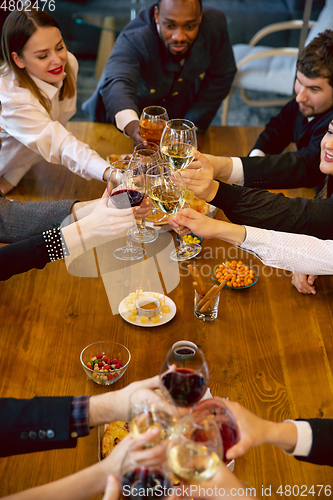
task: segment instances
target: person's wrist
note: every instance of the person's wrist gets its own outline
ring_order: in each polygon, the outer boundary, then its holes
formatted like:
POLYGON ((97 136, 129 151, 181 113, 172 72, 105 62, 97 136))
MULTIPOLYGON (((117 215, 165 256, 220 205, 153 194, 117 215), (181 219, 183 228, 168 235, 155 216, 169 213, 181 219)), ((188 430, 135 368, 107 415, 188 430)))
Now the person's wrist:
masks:
POLYGON ((213 166, 214 170, 214 177, 216 178, 220 178, 223 180, 227 180, 229 179, 233 169, 233 163, 231 158, 229 157, 216 157, 216 162, 213 166))
POLYGON ((138 131, 140 122, 139 120, 133 120, 127 124, 124 128, 124 132, 127 136, 128 135, 131 139, 137 131, 138 131))
POLYGON ((76 222, 78 232, 81 233, 82 237, 84 241, 87 241, 94 236, 96 236, 95 231, 95 224, 91 223, 90 220, 90 216, 86 216, 79 220, 81 221, 76 222))
POLYGON ((91 396, 89 402, 88 417, 89 415, 89 426, 92 427, 110 422, 112 420, 116 420, 112 416, 112 411, 109 410, 110 405, 107 404, 107 394, 101 394, 103 395, 91 396))
POLYGON ((107 167, 104 172, 103 176, 103 180, 106 182, 107 182, 109 175, 110 167, 107 167))
POLYGON ((206 196, 206 200, 208 203, 215 198, 215 197, 217 193, 219 188, 219 185, 218 181, 213 180, 211 183, 209 191, 208 196, 206 196))

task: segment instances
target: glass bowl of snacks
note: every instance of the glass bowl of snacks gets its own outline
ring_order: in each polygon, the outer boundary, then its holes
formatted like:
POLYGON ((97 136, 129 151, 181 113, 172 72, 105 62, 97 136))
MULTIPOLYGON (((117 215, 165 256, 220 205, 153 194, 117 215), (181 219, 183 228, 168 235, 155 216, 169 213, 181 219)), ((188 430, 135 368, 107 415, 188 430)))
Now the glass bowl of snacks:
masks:
POLYGON ((108 341, 99 341, 89 345, 83 349, 80 355, 80 361, 85 372, 91 380, 100 385, 112 385, 123 376, 127 369, 131 358, 130 351, 123 345, 119 343, 108 341))
POLYGON ((219 284, 226 280, 225 287, 233 290, 246 289, 256 284, 258 277, 255 271, 249 266, 241 261, 232 260, 234 261, 227 261, 215 267, 215 268, 211 276, 214 281, 219 284))

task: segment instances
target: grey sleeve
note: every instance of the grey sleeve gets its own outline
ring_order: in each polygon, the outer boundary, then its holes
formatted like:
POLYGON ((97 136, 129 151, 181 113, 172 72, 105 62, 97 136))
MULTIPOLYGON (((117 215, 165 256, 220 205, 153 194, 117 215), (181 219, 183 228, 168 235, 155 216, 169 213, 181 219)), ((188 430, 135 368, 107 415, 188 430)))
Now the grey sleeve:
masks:
POLYGON ((69 215, 72 207, 77 200, 46 201, 34 202, 20 202, 16 200, 12 201, 0 196, 0 243, 11 243, 35 236, 50 228, 54 225, 61 224, 64 219, 69 215))

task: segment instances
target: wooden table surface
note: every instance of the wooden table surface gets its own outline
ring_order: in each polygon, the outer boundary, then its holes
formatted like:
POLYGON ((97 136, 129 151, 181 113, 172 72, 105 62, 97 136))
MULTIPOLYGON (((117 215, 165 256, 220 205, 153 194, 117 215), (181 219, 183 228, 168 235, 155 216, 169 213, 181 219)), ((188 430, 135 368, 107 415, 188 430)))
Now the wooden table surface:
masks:
MULTIPOLYGON (((259 281, 250 290, 238 291, 224 289, 221 296, 218 320, 205 324, 194 318, 192 281, 188 276, 184 265, 179 267, 180 283, 168 294, 177 305, 177 314, 171 322, 159 327, 147 329, 128 324, 119 316, 112 313, 102 277, 78 277, 68 274, 64 261, 48 264, 44 270, 34 270, 1 283, 0 296, 1 397, 29 398, 34 396, 98 394, 107 390, 88 380, 80 365, 79 356, 82 349, 92 342, 106 339, 122 343, 131 351, 132 359, 126 374, 111 390, 119 389, 134 380, 156 375, 167 351, 176 340, 187 339, 199 344, 206 355, 210 372, 210 386, 212 394, 238 401, 261 417, 279 421, 289 418, 308 417, 333 417, 333 318, 332 307, 333 277, 322 277, 317 280, 317 296, 303 296, 295 290, 287 273, 264 266, 254 257, 219 241, 204 241, 202 251, 196 262, 206 274, 226 257, 246 260, 259 267, 259 281)), ((95 428, 88 437, 80 439, 76 449, 52 451, 0 459, 0 493, 4 495, 57 479, 93 464, 97 459, 97 432, 95 428)), ((332 469, 301 463, 266 445, 252 450, 236 461, 235 471, 239 478, 255 486, 259 497, 263 498, 262 489, 272 487, 272 497, 282 498, 274 493, 279 486, 294 485, 332 485, 332 469)), ((11 195, 14 199, 27 200, 71 198, 88 199, 100 196, 105 186, 99 181, 85 181, 62 167, 49 166, 43 169, 33 168, 11 195)), ((247 154, 259 133, 260 128, 240 127, 212 127, 199 140, 199 149, 207 153, 231 155, 247 154)), ((104 157, 109 154, 128 153, 132 151, 131 142, 109 125, 72 122, 67 126, 78 138, 87 142, 104 157)), ((126 287, 119 277, 126 277, 129 289, 136 287, 141 264, 122 265, 117 261, 114 287, 120 299, 126 287)))

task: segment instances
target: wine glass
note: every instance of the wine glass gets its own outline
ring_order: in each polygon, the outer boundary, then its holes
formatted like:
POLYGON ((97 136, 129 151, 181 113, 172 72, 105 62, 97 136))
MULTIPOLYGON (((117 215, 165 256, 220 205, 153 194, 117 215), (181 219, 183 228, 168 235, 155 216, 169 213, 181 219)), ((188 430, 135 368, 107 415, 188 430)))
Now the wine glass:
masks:
POLYGON ((170 438, 176 426, 179 419, 177 408, 171 403, 160 397, 156 392, 144 388, 135 391, 130 397, 130 432, 136 437, 137 437, 151 428, 157 428, 161 431, 158 436, 146 446, 151 447, 170 438))
POLYGON ((167 397, 171 397, 172 401, 179 407, 189 407, 195 404, 202 398, 206 391, 209 379, 209 373, 207 364, 204 353, 197 347, 193 347, 191 342, 191 346, 173 346, 168 352, 162 365, 159 373, 162 393, 167 397))
POLYGON ((144 149, 151 149, 156 152, 160 154, 159 144, 158 144, 151 142, 146 142, 146 144, 142 143, 136 145, 134 149, 134 152, 136 152, 140 151, 144 149))
POLYGON ((222 398, 214 397, 200 402, 194 405, 191 410, 191 413, 213 418, 217 424, 219 428, 223 445, 224 452, 223 461, 227 463, 226 454, 227 450, 229 449, 239 441, 239 432, 237 422, 234 416, 224 403, 222 398))
MULTIPOLYGON (((110 200, 116 208, 122 209, 139 206, 143 200, 146 188, 145 177, 142 171, 140 164, 132 160, 121 160, 111 164, 107 185, 110 200)), ((130 237, 130 233, 127 229, 127 239, 126 246, 116 249, 113 254, 117 259, 124 260, 135 260, 140 259, 146 254, 142 248, 133 246, 130 237)))
POLYGON ((197 140, 196 127, 191 121, 184 119, 172 119, 167 122, 162 135, 160 143, 160 148, 163 159, 170 164, 171 167, 176 170, 180 170, 186 168, 192 161, 194 157, 193 154, 194 149, 197 149, 197 140))
POLYGON ((121 496, 123 498, 127 498, 130 500, 137 500, 142 497, 153 499, 163 499, 169 496, 171 489, 173 485, 170 472, 167 469, 164 464, 156 465, 145 465, 143 461, 139 463, 135 461, 129 456, 125 456, 121 466, 120 476, 121 496))
MULTIPOLYGON (((153 150, 148 148, 140 148, 135 151, 132 155, 132 159, 141 165, 142 170, 145 175, 147 171, 151 167, 161 162, 159 152, 153 150)), ((130 229, 130 233, 133 240, 142 243, 149 243, 154 241, 158 238, 158 233, 155 229, 151 228, 147 228, 145 222, 145 218, 142 218, 141 224, 130 229)))
MULTIPOLYGON (((155 206, 167 215, 173 215, 184 206, 186 190, 184 181, 179 172, 175 171, 167 164, 160 164, 148 169, 146 176, 146 181, 148 193, 155 206)), ((178 248, 171 252, 170 257, 172 260, 181 261, 187 260, 194 257, 199 254, 201 250, 201 246, 197 244, 186 244, 180 234, 180 244, 178 248)))
POLYGON ((160 106, 149 106, 144 108, 141 114, 140 121, 140 125, 139 132, 141 137, 148 142, 152 142, 158 145, 160 144, 161 136, 165 126, 169 118, 166 109, 160 106))
POLYGON ((167 449, 167 462, 171 470, 179 479, 191 482, 205 480, 209 479, 213 477, 221 463, 221 459, 223 455, 223 447, 219 430, 215 421, 210 418, 205 418, 200 415, 196 415, 188 414, 179 421, 172 439, 167 449))

